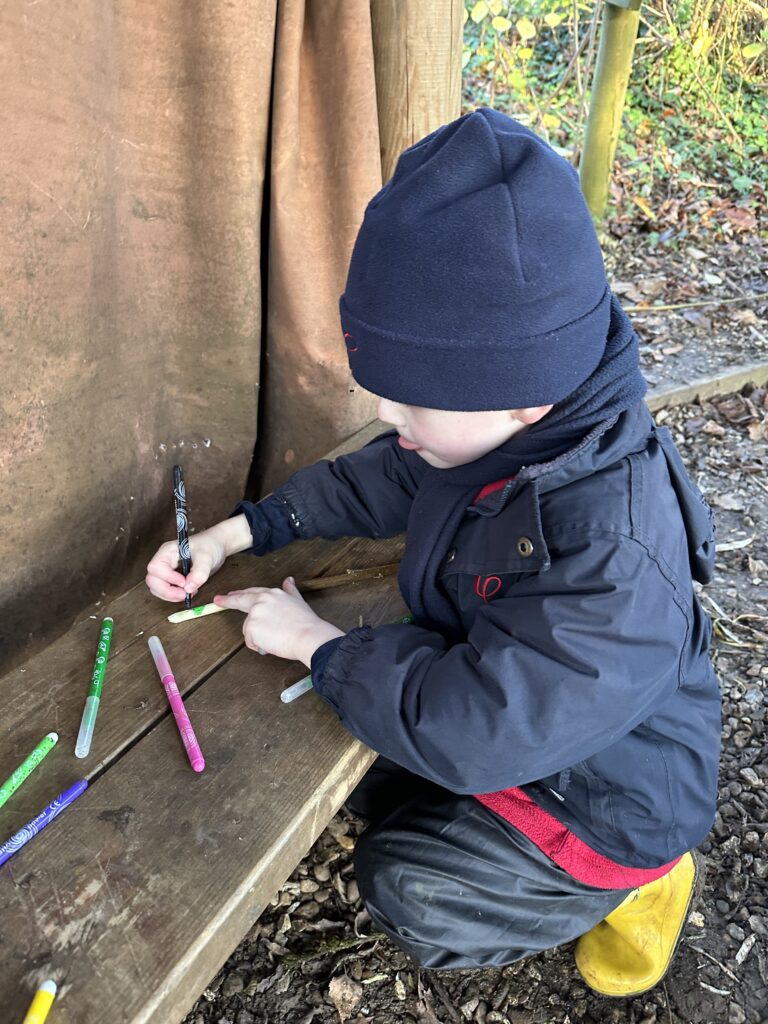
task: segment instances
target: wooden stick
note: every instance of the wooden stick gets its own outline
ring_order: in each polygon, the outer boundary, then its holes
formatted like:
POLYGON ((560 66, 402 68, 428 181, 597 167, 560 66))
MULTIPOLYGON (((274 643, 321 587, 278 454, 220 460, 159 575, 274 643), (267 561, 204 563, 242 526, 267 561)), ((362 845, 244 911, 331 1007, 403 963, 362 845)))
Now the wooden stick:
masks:
POLYGON ((396 574, 399 568, 399 561, 379 566, 361 569, 349 569, 344 573, 337 575, 316 578, 300 581, 297 585, 300 591, 309 591, 322 590, 368 579, 379 579, 396 574))
POLYGON ((751 299, 764 300, 768 297, 765 293, 756 293, 754 294, 746 294, 742 296, 725 298, 715 298, 708 300, 685 303, 665 305, 643 306, 630 306, 624 307, 624 311, 628 313, 650 313, 660 311, 684 309, 746 301, 751 299))

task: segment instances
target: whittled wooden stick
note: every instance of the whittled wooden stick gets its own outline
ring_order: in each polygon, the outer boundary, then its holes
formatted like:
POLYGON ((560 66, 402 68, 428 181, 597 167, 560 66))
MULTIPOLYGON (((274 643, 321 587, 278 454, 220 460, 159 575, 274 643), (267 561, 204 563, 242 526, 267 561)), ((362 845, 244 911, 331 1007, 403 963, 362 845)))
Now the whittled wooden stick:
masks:
POLYGON ((321 590, 344 585, 353 582, 369 579, 380 579, 397 573, 400 563, 395 562, 379 566, 362 569, 348 569, 344 573, 336 575, 316 578, 298 582, 297 586, 300 591, 305 591, 321 590))
MULTIPOLYGON (((399 568, 399 561, 379 566, 362 569, 350 569, 341 574, 311 579, 299 582, 297 586, 300 591, 317 591, 336 587, 363 580, 384 578, 395 574, 399 568)), ((208 604, 176 612, 168 616, 168 621, 176 623, 228 610, 215 604, 208 604)))

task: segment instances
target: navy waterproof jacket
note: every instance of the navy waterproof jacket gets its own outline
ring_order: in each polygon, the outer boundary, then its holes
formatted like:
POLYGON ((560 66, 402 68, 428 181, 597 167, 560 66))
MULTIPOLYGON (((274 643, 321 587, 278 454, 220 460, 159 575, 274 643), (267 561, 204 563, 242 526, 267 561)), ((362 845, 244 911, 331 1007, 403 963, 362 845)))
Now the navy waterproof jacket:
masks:
MULTIPOLYGON (((642 402, 554 461, 524 468, 513 481, 468 507, 437 580, 459 612, 467 637, 460 642, 414 624, 363 626, 319 648, 311 662, 314 687, 352 734, 394 761, 458 794, 485 794, 517 786, 598 853, 629 867, 655 868, 701 842, 714 819, 719 752, 720 695, 708 654, 710 623, 696 599, 692 580, 708 583, 714 565, 714 530, 711 511, 689 479, 667 429, 657 429, 642 402), (493 575, 502 581, 491 597, 477 583, 493 575)), ((252 528, 255 554, 263 554, 294 538, 389 537, 406 530, 413 497, 430 467, 415 453, 399 448, 396 431, 388 431, 352 454, 304 468, 257 506, 242 503, 252 528)))

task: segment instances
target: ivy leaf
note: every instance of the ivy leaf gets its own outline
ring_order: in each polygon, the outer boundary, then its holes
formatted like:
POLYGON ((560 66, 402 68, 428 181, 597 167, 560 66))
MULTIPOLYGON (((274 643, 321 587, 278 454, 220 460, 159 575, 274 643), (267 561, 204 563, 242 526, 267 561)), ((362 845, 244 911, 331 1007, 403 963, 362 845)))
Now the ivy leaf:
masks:
POLYGON ((565 15, 560 13, 551 12, 544 16, 545 23, 553 30, 558 27, 560 23, 564 20, 565 15))
POLYGON ((497 16, 492 19, 492 25, 495 30, 499 32, 506 32, 512 27, 512 23, 508 18, 501 16, 497 16))
POLYGON ((521 38, 525 41, 535 38, 536 33, 536 27, 528 17, 521 17, 515 24, 517 30, 521 38))

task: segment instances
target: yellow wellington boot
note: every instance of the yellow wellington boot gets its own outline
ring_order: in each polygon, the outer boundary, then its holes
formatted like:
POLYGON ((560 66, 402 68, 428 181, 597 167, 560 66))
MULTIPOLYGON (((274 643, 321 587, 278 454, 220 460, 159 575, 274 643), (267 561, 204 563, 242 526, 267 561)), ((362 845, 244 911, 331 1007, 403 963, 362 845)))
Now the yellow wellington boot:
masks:
POLYGON ((675 952, 695 893, 699 891, 704 879, 695 855, 689 852, 664 876, 635 890, 603 921, 579 938, 575 948, 576 965, 585 982, 594 990, 604 995, 615 997, 635 996, 655 986, 665 975, 675 952))

